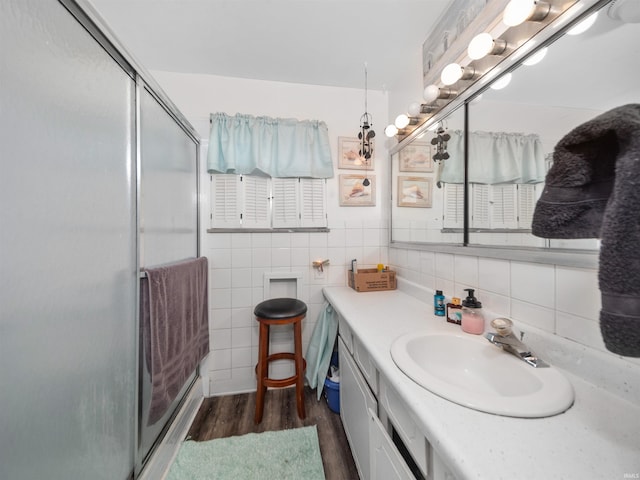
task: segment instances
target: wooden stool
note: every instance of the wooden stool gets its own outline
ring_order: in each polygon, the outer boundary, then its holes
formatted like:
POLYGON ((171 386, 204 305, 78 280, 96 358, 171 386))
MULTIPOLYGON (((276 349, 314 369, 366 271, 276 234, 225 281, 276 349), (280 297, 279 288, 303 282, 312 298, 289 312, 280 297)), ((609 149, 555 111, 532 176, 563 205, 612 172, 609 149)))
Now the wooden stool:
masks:
POLYGON ((298 417, 305 419, 304 396, 304 373, 307 365, 302 352, 302 343, 301 322, 306 315, 307 307, 305 303, 299 300, 291 298, 277 298, 267 300, 260 303, 255 307, 254 312, 256 319, 260 324, 258 362, 256 366, 257 385, 255 419, 256 424, 261 422, 263 414, 265 394, 268 386, 278 388, 296 384, 296 397, 298 417), (294 353, 288 352, 269 354, 269 337, 271 325, 287 325, 293 323, 294 333, 294 353), (295 360, 295 375, 282 379, 272 379, 268 377, 269 362, 282 359, 295 360))

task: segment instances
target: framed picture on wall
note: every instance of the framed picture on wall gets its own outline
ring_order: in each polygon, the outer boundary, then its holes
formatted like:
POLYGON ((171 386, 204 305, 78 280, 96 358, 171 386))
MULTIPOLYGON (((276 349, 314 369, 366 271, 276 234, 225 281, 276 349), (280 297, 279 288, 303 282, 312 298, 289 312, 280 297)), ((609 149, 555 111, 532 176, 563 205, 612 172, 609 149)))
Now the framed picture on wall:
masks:
POLYGON ((339 175, 339 202, 340 206, 375 206, 375 175, 339 175), (365 178, 369 180, 369 185, 365 186, 364 183, 365 178))
POLYGON ((345 169, 355 169, 360 170, 369 169, 373 169, 374 165, 375 149, 375 145, 374 140, 371 140, 372 154, 371 158, 368 160, 358 154, 361 148, 360 141, 355 137, 338 137, 338 168, 345 169))
POLYGON ((409 145, 402 149, 399 154, 399 171, 410 172, 433 172, 434 168, 432 157, 434 152, 432 150, 433 146, 429 142, 415 141, 409 145))
POLYGON ((425 177, 403 176, 398 176, 398 207, 407 207, 430 208, 432 205, 432 178, 425 177))

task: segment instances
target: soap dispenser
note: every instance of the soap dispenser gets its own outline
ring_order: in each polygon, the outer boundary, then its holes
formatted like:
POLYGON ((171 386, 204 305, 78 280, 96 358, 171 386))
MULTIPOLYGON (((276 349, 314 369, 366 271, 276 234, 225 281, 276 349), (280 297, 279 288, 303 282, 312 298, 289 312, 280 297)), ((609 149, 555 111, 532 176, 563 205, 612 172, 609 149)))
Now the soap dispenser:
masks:
POLYGON ((484 317, 481 309, 482 305, 474 295, 475 289, 465 289, 468 294, 466 298, 462 302, 462 312, 461 327, 464 332, 481 335, 484 331, 484 317))

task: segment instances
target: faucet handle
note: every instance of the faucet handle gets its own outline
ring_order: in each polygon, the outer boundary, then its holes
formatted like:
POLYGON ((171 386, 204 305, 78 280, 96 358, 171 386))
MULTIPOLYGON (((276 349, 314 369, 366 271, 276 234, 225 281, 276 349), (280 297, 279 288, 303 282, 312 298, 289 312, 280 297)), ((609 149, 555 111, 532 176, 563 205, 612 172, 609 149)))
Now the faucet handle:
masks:
POLYGON ((513 323, 510 319, 504 318, 496 318, 491 321, 491 325, 496 331, 499 336, 509 336, 512 332, 513 323))

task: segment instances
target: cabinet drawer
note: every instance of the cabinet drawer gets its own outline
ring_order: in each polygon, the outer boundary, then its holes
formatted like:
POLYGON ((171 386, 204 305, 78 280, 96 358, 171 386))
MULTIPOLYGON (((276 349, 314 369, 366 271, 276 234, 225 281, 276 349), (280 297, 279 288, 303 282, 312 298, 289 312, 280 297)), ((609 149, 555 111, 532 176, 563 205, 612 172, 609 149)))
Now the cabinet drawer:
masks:
POLYGON ((389 419, 395 428, 421 472, 428 478, 429 458, 429 445, 425 437, 416 425, 405 404, 395 391, 389 387, 387 379, 380 378, 380 393, 379 400, 389 419))
POLYGON ((358 338, 353 334, 353 352, 354 358, 370 388, 375 396, 378 397, 378 374, 376 366, 368 352, 358 338))
POLYGON ((348 324, 342 316, 338 312, 339 334, 343 341, 347 350, 353 355, 353 341, 352 332, 348 324))

